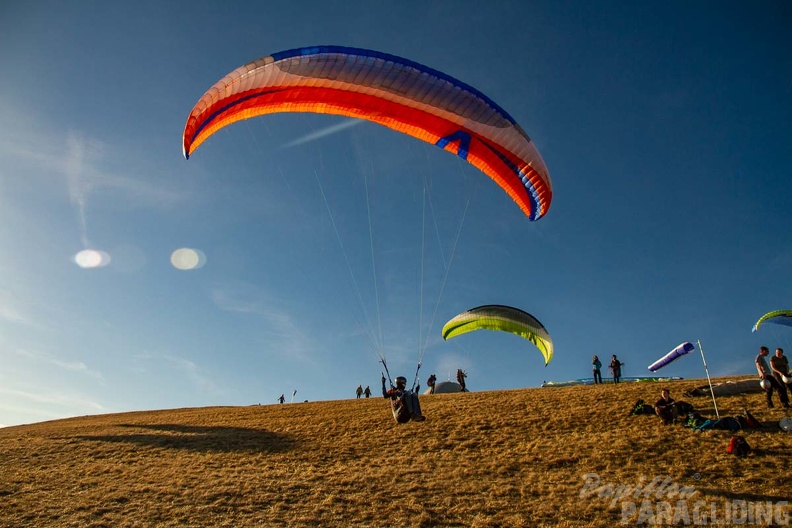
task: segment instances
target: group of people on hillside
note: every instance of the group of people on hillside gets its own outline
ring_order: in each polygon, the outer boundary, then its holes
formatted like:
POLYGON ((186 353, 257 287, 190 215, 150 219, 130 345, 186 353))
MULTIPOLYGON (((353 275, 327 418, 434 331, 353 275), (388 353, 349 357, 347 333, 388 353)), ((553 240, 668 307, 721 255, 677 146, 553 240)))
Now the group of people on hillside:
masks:
MULTIPOLYGON (((774 391, 778 392, 780 402, 785 409, 791 408, 787 390, 792 395, 792 376, 788 360, 784 355, 783 349, 778 348, 768 362, 766 358, 769 354, 769 347, 762 346, 755 362, 766 397, 768 408, 774 408, 772 397, 774 391)), ((397 422, 423 421, 427 418, 422 414, 418 395, 413 391, 406 388, 407 380, 404 376, 398 376, 390 389, 386 388, 384 375, 381 379, 383 398, 391 400, 393 415, 397 422)), ((655 414, 667 425, 675 422, 680 415, 680 405, 685 404, 672 399, 668 388, 662 388, 660 397, 653 406, 655 414)), ((624 364, 613 354, 609 368, 613 374, 613 383, 619 383, 621 376, 621 368, 624 364)), ((594 354, 592 362, 595 384, 602 384, 601 374, 602 364, 598 357, 594 354)), ((457 375, 457 380, 464 391, 467 374, 459 368, 457 375)), ((358 399, 364 393, 367 399, 371 393, 368 385, 365 390, 359 385, 356 391, 358 399)), ((436 377, 433 373, 427 381, 430 388, 430 393, 434 393, 436 377)))
MULTIPOLYGON (((792 394, 792 373, 790 369, 789 362, 782 348, 776 348, 775 353, 768 362, 767 358, 770 354, 769 348, 761 345, 759 354, 755 357, 755 365, 760 378, 761 385, 765 392, 768 409, 774 407, 772 399, 773 393, 777 391, 780 404, 786 409, 790 409, 790 394, 792 394)), ((663 388, 661 392, 661 398, 655 402, 654 407, 655 414, 661 418, 664 424, 673 423, 684 410, 680 410, 680 405, 687 405, 683 402, 679 402, 671 398, 669 389, 663 388)))
MULTIPOLYGON (((612 374, 614 384, 619 383, 622 375, 621 367, 625 364, 619 360, 615 354, 614 354, 609 365, 609 368, 612 374)), ((592 362, 594 384, 603 384, 601 374, 602 364, 597 355, 594 355, 592 362)))
POLYGON ((366 386, 365 390, 360 384, 356 389, 355 393, 357 399, 361 399, 361 396, 365 395, 365 398, 369 398, 371 396, 372 392, 369 386, 366 386))
MULTIPOLYGON (((762 387, 765 391, 767 407, 774 408, 772 399, 773 393, 777 391, 780 404, 786 409, 790 409, 790 394, 792 394, 792 373, 790 369, 789 362, 782 348, 776 348, 775 353, 769 360, 765 359, 770 355, 769 347, 761 346, 759 354, 755 357, 755 363, 762 387)), ((663 388, 661 392, 661 397, 654 405, 655 413, 662 419, 664 424, 670 424, 678 418, 680 403, 671 398, 669 389, 663 388)))
POLYGON ((762 387, 765 391, 766 397, 766 401, 768 408, 774 408, 772 397, 774 391, 778 392, 778 396, 781 404, 785 409, 790 409, 790 404, 789 395, 787 391, 792 395, 792 373, 790 373, 789 362, 782 348, 776 348, 774 356, 771 357, 768 365, 767 357, 770 353, 769 348, 761 345, 759 354, 756 356, 755 363, 761 382, 762 387))

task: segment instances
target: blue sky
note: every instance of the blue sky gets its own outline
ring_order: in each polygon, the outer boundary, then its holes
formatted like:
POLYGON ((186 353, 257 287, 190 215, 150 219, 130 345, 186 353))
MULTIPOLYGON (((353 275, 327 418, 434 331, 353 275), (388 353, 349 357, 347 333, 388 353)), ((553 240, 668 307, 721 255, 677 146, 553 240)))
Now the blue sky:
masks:
MULTIPOLYGON (((759 345, 792 347, 792 331, 767 325, 754 335, 750 327, 766 311, 792 307, 792 184, 792 58, 792 8, 785 2, 491 2, 485 9, 480 2, 7 2, 0 4, 0 273, 0 425, 11 425, 86 414, 191 406, 269 404, 296 389, 295 401, 351 398, 358 384, 378 386, 381 368, 369 335, 380 336, 391 371, 412 376, 424 343, 422 380, 433 372, 443 381, 458 367, 467 369, 472 390, 511 389, 588 376, 591 355, 620 355, 627 377, 648 374, 646 366, 683 341, 702 341, 712 376, 749 373, 759 345), (491 180, 453 155, 371 123, 307 114, 274 115, 236 124, 215 134, 186 162, 181 154, 181 134, 192 105, 222 76, 250 60, 286 49, 321 44, 368 48, 408 58, 472 84, 507 110, 535 141, 551 173, 555 198, 546 217, 531 223, 491 180), (463 310, 483 304, 507 304, 526 310, 543 322, 554 339, 556 356, 547 368, 533 345, 511 335, 482 331, 442 342, 442 323, 463 310), (198 269, 179 270, 170 257, 179 248, 193 248, 203 255, 198 269), (87 248, 101 253, 103 266, 81 267, 74 257, 87 248)), ((689 378, 705 376, 699 357, 685 357, 660 372, 689 378)))

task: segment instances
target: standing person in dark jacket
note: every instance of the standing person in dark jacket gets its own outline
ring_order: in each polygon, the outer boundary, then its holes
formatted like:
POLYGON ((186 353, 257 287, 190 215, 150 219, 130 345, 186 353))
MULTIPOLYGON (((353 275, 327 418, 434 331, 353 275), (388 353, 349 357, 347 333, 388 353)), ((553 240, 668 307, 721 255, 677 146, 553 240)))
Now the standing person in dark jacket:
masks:
POLYGON ((601 373, 602 364, 597 355, 594 355, 592 362, 593 372, 594 384, 602 384, 602 380, 601 373))
POLYGON ((625 364, 619 361, 616 355, 612 355, 612 359, 610 363, 609 367, 613 374, 614 384, 619 383, 621 376, 621 367, 625 364))

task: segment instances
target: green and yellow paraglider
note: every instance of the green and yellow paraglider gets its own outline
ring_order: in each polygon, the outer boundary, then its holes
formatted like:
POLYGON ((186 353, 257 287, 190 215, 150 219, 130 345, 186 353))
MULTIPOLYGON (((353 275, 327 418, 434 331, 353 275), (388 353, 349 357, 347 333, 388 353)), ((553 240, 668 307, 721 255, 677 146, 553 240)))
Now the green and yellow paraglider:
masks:
POLYGON ((553 343, 550 335, 542 324, 530 314, 522 310, 512 307, 500 305, 484 305, 466 311, 454 317, 445 324, 442 331, 443 338, 446 340, 465 333, 483 329, 488 330, 508 332, 515 334, 533 343, 541 352, 545 360, 545 366, 553 359, 553 343))
POLYGON ((765 322, 783 325, 792 327, 792 310, 775 310, 764 315, 757 321, 752 330, 752 332, 756 332, 759 328, 761 324, 765 322))

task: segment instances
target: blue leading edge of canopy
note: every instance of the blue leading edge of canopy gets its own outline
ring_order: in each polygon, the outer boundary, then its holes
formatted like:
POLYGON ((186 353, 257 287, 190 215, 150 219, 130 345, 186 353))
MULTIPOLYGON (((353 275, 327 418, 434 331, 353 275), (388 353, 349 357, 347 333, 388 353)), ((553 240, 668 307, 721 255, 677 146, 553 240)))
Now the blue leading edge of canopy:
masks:
MULTIPOLYGON (((500 158, 505 165, 507 165, 514 175, 518 177, 526 190, 530 205, 531 214, 529 216, 529 221, 535 221, 539 217, 540 211, 539 197, 535 188, 528 177, 529 176, 513 163, 498 150, 486 142, 480 142, 500 158)), ((467 161, 471 139, 471 135, 459 129, 458 131, 448 136, 439 139, 434 145, 444 148, 450 143, 459 142, 459 147, 457 153, 458 156, 467 161)))
POLYGON ((461 81, 439 71, 408 59, 389 54, 366 49, 331 45, 318 46, 299 48, 278 52, 271 55, 275 62, 293 57, 313 55, 323 53, 335 53, 377 58, 413 68, 446 81, 477 96, 505 118, 514 126, 517 122, 501 107, 480 91, 461 81))
POLYGON ((526 173, 509 160, 500 152, 485 142, 484 145, 497 155, 521 181, 527 192, 531 207, 531 213, 529 217, 530 222, 538 219, 540 214, 541 214, 539 197, 535 187, 531 182, 526 173))

